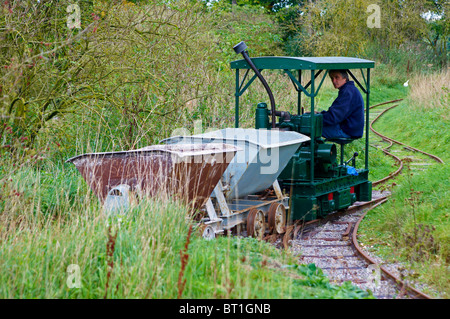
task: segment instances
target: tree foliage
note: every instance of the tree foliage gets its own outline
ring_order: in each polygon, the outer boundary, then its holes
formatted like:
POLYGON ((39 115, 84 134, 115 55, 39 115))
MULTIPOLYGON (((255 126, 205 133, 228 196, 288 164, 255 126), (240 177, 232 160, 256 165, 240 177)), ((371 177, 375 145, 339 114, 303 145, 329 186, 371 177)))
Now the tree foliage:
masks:
POLYGON ((367 48, 374 45, 378 46, 381 51, 386 51, 399 48, 403 46, 418 45, 424 43, 430 47, 441 64, 445 66, 447 59, 447 44, 449 32, 449 24, 446 18, 448 10, 448 1, 430 0, 379 0, 375 1, 363 0, 342 1, 334 0, 318 0, 294 7, 283 9, 278 18, 284 29, 285 48, 290 55, 362 55, 367 54, 367 48), (424 14, 431 10, 439 19, 434 20, 426 20, 424 14), (378 23, 374 24, 373 19, 378 19, 378 23))
MULTIPOLYGON (((1 113, 3 127, 12 127, 13 135, 26 137, 30 144, 45 127, 58 120, 63 125, 62 119, 71 114, 75 116, 88 110, 96 114, 103 125, 110 126, 111 137, 121 141, 123 147, 135 145, 139 134, 147 133, 151 136, 152 130, 160 130, 164 125, 177 122, 187 100, 195 94, 195 89, 207 84, 201 68, 209 68, 209 49, 200 51, 196 48, 209 48, 209 29, 200 22, 203 17, 203 6, 187 1, 178 1, 169 7, 162 2, 138 6, 126 1, 80 1, 81 26, 69 28, 68 18, 71 13, 66 11, 72 1, 60 0, 56 6, 54 1, 7 1, 2 4, 1 63, 1 113), (147 121, 158 125, 144 128, 147 121), (119 130, 118 136, 113 135, 119 130)), ((2 144, 9 143, 3 135, 2 144)))
POLYGON ((69 0, 49 1, 25 1, 13 0, 2 2, 0 25, 0 79, 0 155, 19 154, 15 161, 29 159, 37 143, 57 143, 73 150, 73 145, 101 139, 106 145, 91 145, 92 150, 128 149, 157 142, 178 127, 192 127, 194 120, 207 118, 211 121, 228 114, 228 104, 232 107, 229 62, 237 57, 231 47, 240 41, 247 41, 258 54, 281 54, 276 24, 261 8, 233 8, 230 4, 207 9, 200 1, 180 0, 168 4, 164 1, 78 1, 79 25, 75 24, 73 2, 69 0), (86 133, 84 142, 74 141, 86 133))
POLYGON ((228 64, 228 62, 237 58, 234 50, 230 50, 233 46, 241 41, 245 41, 249 46, 250 52, 254 52, 260 55, 278 55, 282 54, 282 40, 278 25, 271 16, 265 14, 264 9, 260 7, 242 6, 233 6, 222 1, 213 7, 215 19, 213 26, 216 37, 215 41, 220 51, 225 54, 224 63, 228 64))
POLYGON ((428 28, 423 33, 424 40, 428 46, 432 48, 434 56, 436 57, 437 61, 443 68, 447 66, 449 57, 449 52, 448 43, 450 35, 450 22, 448 19, 448 15, 450 8, 450 1, 434 0, 429 0, 427 5, 429 16, 428 28))
POLYGON ((369 0, 343 1, 331 0, 308 3, 304 8, 303 14, 299 15, 298 26, 301 26, 300 39, 303 52, 309 54, 317 56, 330 55, 360 55, 363 51, 368 40, 365 34, 366 24, 365 13, 369 0))

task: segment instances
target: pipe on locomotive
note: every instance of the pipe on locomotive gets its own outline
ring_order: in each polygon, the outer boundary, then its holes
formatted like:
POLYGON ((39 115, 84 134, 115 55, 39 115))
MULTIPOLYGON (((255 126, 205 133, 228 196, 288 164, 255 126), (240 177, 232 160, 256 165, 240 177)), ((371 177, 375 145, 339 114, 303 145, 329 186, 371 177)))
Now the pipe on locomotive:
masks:
POLYGON ((237 54, 242 54, 244 58, 249 65, 253 70, 259 79, 261 81, 269 96, 271 106, 272 128, 275 128, 276 120, 276 115, 285 117, 285 120, 288 121, 290 117, 287 112, 277 112, 275 106, 275 101, 271 90, 268 85, 266 81, 249 57, 248 53, 246 52, 247 46, 242 40, 241 42, 234 46, 233 48, 237 54))

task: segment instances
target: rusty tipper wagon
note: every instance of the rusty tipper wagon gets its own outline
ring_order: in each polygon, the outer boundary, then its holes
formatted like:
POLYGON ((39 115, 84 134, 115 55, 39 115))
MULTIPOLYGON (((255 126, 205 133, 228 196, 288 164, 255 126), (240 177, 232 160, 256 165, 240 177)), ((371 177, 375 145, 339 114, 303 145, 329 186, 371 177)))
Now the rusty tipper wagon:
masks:
POLYGON ((135 150, 85 154, 74 157, 66 161, 73 163, 94 192, 102 202, 107 210, 126 209, 135 196, 173 196, 184 201, 194 209, 198 209, 203 206, 239 148, 224 144, 211 144, 209 145, 155 145, 135 150))
POLYGON ((247 235, 261 238, 265 235, 266 229, 273 233, 283 233, 286 225, 286 214, 289 197, 282 193, 277 181, 277 178, 298 148, 304 143, 310 141, 309 137, 297 132, 234 128, 225 129, 191 136, 178 136, 162 140, 166 143, 178 145, 189 145, 193 144, 210 145, 217 143, 237 146, 239 150, 223 174, 206 205, 208 218, 203 221, 207 227, 204 233, 204 237, 211 237, 226 230, 235 230, 242 225, 246 225, 247 235), (273 196, 260 195, 269 189, 274 192, 273 196), (268 227, 266 227, 266 218, 268 227))

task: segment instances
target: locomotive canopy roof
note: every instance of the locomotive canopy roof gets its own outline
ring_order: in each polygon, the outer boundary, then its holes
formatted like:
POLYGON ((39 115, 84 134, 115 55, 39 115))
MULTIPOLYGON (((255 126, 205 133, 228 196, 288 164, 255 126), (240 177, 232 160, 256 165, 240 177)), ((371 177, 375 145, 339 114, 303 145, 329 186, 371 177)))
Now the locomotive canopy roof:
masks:
MULTIPOLYGON (((366 137, 365 158, 365 169, 368 170, 369 134, 369 106, 370 84, 370 70, 375 67, 375 61, 352 57, 299 57, 269 56, 250 58, 245 50, 246 46, 245 43, 235 46, 236 53, 243 53, 244 59, 232 61, 230 64, 231 69, 235 69, 236 74, 235 87, 235 127, 239 128, 239 99, 250 86, 256 78, 262 76, 260 73, 263 70, 283 70, 289 77, 294 87, 298 94, 297 105, 297 111, 300 115, 302 111, 302 102, 301 95, 302 93, 310 98, 310 112, 314 115, 315 99, 326 77, 330 70, 347 69, 350 76, 366 96, 365 107, 365 120, 366 124, 365 133, 366 137), (302 70, 309 70, 311 73, 311 77, 308 83, 302 85, 302 70), (359 69, 363 80, 362 83, 357 79, 350 69, 359 69), (318 86, 315 85, 316 79, 325 70, 318 86), (253 77, 249 78, 247 76, 251 68, 255 73, 253 77), (242 80, 240 76, 240 70, 246 70, 242 80), (251 61, 252 67, 247 62, 245 57, 251 61), (293 73, 298 73, 295 77, 293 73)), ((275 109, 275 103, 270 89, 266 83, 265 87, 268 92, 271 103, 271 110, 275 109)), ((311 140, 314 141, 314 122, 312 116, 310 120, 311 136, 311 140)), ((314 165, 310 165, 310 178, 312 184, 314 180, 314 165)), ((311 163, 314 163, 314 142, 312 142, 310 154, 311 158, 311 163)), ((274 116, 275 112, 272 112, 272 119, 274 116)))
MULTIPOLYGON (((259 57, 251 58, 252 61, 258 69, 278 69, 301 70, 318 70, 347 69, 351 69, 374 68, 374 61, 351 57, 287 57, 270 56, 266 57, 259 57)), ((245 59, 242 59, 231 62, 231 69, 251 69, 245 59)))

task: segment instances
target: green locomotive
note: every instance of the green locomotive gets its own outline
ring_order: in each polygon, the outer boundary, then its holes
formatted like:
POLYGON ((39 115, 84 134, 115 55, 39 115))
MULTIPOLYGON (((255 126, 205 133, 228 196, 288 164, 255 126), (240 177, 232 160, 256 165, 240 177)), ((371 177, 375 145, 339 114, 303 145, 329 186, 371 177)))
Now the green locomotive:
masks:
POLYGON ((231 68, 235 69, 236 75, 235 108, 235 127, 239 128, 239 99, 257 77, 266 88, 270 101, 270 108, 264 103, 259 103, 256 108, 255 121, 255 129, 276 129, 286 131, 295 131, 310 137, 310 141, 302 144, 278 177, 278 181, 281 187, 289 196, 289 202, 288 221, 301 219, 307 221, 322 217, 331 212, 347 208, 357 201, 370 201, 372 196, 372 183, 368 180, 369 120, 370 71, 375 62, 363 59, 346 57, 265 57, 249 58, 246 49, 246 43, 242 42, 234 47, 235 51, 243 55, 244 59, 231 62, 231 68), (344 146, 355 139, 349 138, 340 138, 327 140, 322 137, 323 119, 321 114, 314 111, 316 97, 329 71, 346 69, 354 81, 365 94, 365 161, 364 168, 355 168, 357 152, 348 160, 344 160, 344 146), (276 109, 272 93, 264 78, 261 74, 261 70, 281 70, 289 76, 298 94, 298 114, 294 115, 276 109), (302 114, 301 97, 302 93, 310 98, 310 113, 302 114), (360 69, 364 85, 360 83, 350 70, 360 69), (310 73, 310 80, 306 85, 302 85, 302 70, 310 73), (251 69, 256 74, 246 80, 251 69), (340 148, 340 159, 337 159, 337 144, 340 148), (323 73, 320 82, 316 87, 316 79, 323 73), (240 73, 242 69, 245 73, 242 80, 240 73))

